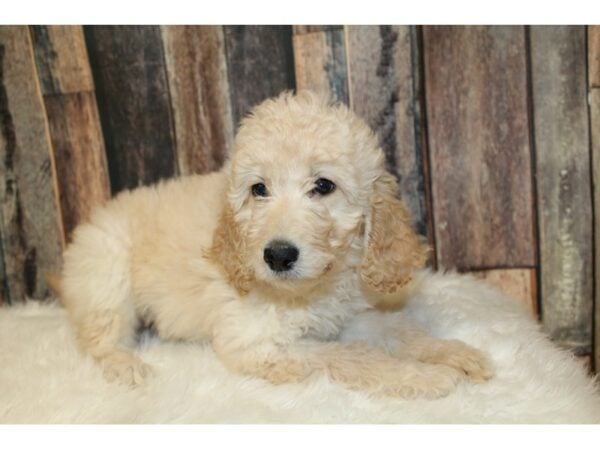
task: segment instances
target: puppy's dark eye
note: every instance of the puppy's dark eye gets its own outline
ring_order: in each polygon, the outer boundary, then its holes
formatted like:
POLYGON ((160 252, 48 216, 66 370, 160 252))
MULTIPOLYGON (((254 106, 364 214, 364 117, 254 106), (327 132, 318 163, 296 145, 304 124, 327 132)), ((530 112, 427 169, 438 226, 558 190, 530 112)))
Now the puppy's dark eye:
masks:
POLYGON ((266 187, 264 183, 257 183, 253 185, 252 184, 251 191, 253 196, 256 197, 264 197, 268 196, 268 192, 266 187))
POLYGON ((310 192, 322 195, 327 195, 331 193, 335 190, 336 186, 333 182, 325 178, 320 178, 316 180, 314 189, 310 192))

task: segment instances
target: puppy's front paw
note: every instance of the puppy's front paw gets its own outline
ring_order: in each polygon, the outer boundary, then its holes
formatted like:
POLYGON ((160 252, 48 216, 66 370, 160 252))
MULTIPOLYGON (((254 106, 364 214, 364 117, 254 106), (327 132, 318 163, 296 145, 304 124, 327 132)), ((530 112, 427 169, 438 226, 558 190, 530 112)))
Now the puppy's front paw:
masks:
POLYGON ((442 341, 441 345, 434 355, 427 359, 427 362, 445 365, 461 371, 476 382, 484 382, 493 377, 494 373, 492 364, 485 353, 458 340, 450 340, 448 341, 442 341))
POLYGON ((387 395, 405 398, 409 399, 420 398, 434 399, 444 397, 451 393, 463 377, 461 372, 449 366, 436 364, 420 364, 412 370, 406 368, 404 372, 396 374, 394 383, 385 383, 384 392, 387 395))
POLYGON ((273 384, 294 383, 298 383, 303 381, 310 376, 313 371, 305 362, 291 359, 286 359, 273 364, 269 364, 264 373, 264 377, 273 384))
POLYGON ((123 351, 116 351, 102 358, 101 362, 105 379, 110 382, 116 382, 120 384, 134 386, 142 384, 146 378, 151 375, 152 371, 151 367, 129 352, 123 351))

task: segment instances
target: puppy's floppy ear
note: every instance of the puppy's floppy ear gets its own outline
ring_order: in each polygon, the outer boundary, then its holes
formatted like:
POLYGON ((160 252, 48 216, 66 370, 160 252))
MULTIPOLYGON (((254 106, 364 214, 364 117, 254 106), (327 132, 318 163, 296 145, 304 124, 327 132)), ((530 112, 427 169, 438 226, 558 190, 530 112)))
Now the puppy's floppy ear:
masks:
POLYGON ((212 245, 208 251, 206 256, 221 267, 225 273, 230 284, 232 284, 241 295, 245 295, 250 291, 254 276, 252 269, 247 266, 246 261, 247 252, 246 241, 235 218, 230 206, 227 204, 222 212, 216 229, 214 233, 212 245))
POLYGON ((414 271, 424 266, 430 249, 414 231, 411 226, 409 215, 403 203, 396 198, 397 183, 394 177, 386 172, 379 177, 375 184, 375 192, 371 200, 371 210, 366 222, 365 232, 366 236, 365 250, 361 265, 361 277, 364 282, 378 292, 388 294, 396 292, 410 282, 414 271))

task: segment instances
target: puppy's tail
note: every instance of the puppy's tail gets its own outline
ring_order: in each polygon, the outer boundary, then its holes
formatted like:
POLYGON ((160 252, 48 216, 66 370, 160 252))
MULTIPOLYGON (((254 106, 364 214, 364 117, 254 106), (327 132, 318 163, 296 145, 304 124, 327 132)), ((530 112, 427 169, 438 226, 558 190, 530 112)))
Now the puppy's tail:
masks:
POLYGON ((58 301, 62 306, 65 306, 63 300, 61 280, 60 275, 52 272, 44 273, 44 278, 49 288, 51 293, 58 301))

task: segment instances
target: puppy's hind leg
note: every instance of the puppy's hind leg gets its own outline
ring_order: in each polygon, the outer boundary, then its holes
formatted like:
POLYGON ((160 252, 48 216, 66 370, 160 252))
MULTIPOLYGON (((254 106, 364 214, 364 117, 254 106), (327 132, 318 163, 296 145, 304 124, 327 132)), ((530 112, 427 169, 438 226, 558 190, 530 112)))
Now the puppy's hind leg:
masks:
POLYGON ((150 373, 150 367, 132 353, 129 347, 133 345, 135 330, 135 321, 114 310, 104 310, 88 314, 80 319, 76 326, 77 337, 80 348, 94 357, 102 366, 105 378, 109 381, 114 381, 124 384, 134 385, 141 384, 150 373))
POLYGON ((65 253, 62 282, 62 301, 69 313, 70 318, 74 326, 78 343, 81 350, 93 356, 101 365, 107 380, 133 385, 141 383, 149 373, 149 368, 129 350, 134 344, 137 321, 130 280, 129 254, 127 242, 114 228, 114 221, 110 221, 113 228, 108 230, 106 226, 85 225, 77 229, 74 240, 65 253))

